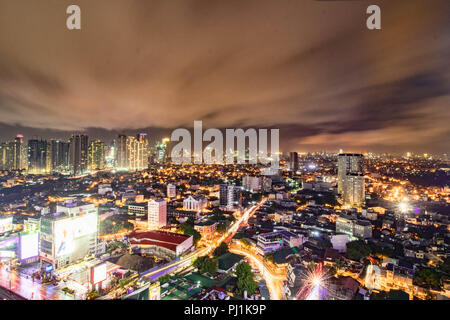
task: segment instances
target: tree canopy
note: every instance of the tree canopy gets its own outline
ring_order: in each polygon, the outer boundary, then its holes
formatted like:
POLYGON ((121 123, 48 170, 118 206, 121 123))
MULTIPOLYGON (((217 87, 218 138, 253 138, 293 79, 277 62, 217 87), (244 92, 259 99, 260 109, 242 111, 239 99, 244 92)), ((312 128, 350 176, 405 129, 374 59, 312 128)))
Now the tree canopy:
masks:
POLYGON ((415 273, 414 278, 413 280, 414 284, 430 289, 440 289, 440 285, 441 275, 435 270, 428 268, 422 268, 417 272, 415 273))
POLYGON ((218 261, 215 259, 206 256, 202 257, 198 257, 193 263, 193 266, 199 270, 199 273, 203 274, 204 273, 208 273, 212 274, 216 272, 218 268, 218 261))
POLYGON ((222 242, 213 252, 213 256, 218 257, 228 252, 229 248, 227 244, 224 242, 222 242))
POLYGON ((236 274, 238 279, 237 282, 237 288, 238 294, 243 295, 244 291, 247 291, 248 295, 253 295, 258 285, 254 278, 254 275, 249 264, 246 262, 241 262, 236 268, 236 274))
POLYGON ((130 231, 134 229, 134 225, 130 222, 119 216, 111 216, 100 222, 99 230, 101 235, 108 234, 112 234, 117 233, 122 230, 124 229, 130 231))
POLYGON ((198 244, 197 243, 201 238, 201 234, 197 231, 194 229, 193 225, 189 224, 188 222, 184 222, 179 225, 179 230, 185 235, 193 236, 193 238, 194 244, 198 244))

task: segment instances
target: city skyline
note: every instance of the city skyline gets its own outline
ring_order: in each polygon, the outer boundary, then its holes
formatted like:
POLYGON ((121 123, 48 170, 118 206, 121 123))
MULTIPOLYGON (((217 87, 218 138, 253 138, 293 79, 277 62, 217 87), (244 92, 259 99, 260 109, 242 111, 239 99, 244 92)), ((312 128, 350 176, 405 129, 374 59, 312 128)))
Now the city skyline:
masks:
POLYGON ((367 1, 338 3, 303 1, 278 3, 246 1, 237 13, 233 3, 185 1, 171 3, 140 1, 128 3, 108 1, 108 11, 103 10, 105 2, 77 1, 82 10, 82 30, 70 31, 64 27, 66 3, 51 1, 27 4, 2 0, 0 44, 0 141, 10 141, 20 132, 27 140, 33 137, 67 139, 75 132, 108 142, 121 134, 134 135, 139 132, 148 132, 150 139, 166 137, 176 128, 192 126, 193 120, 202 120, 207 128, 280 128, 280 151, 327 151, 404 153, 408 152, 442 154, 449 151, 448 107, 449 99, 448 75, 449 29, 446 23, 447 2, 436 0, 432 10, 427 10, 427 3, 412 1, 407 5, 398 3, 381 4, 383 30, 369 31, 365 26, 367 1))

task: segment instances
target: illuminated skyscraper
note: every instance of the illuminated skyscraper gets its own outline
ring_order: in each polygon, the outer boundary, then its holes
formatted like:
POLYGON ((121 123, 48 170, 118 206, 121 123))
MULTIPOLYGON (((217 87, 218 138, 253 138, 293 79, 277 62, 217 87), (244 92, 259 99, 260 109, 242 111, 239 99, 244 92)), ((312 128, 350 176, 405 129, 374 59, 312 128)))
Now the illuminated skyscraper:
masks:
POLYGON ((105 147, 103 142, 99 140, 94 140, 89 143, 88 154, 88 169, 91 170, 100 170, 104 169, 105 159, 105 147))
POLYGON ((7 156, 9 147, 8 143, 1 143, 0 146, 0 169, 3 170, 7 170, 7 156))
POLYGON ((338 155, 338 193, 341 195, 344 205, 352 207, 361 207, 365 200, 364 185, 364 177, 363 166, 364 160, 362 154, 342 153, 338 155))
POLYGON ((120 169, 139 170, 148 168, 148 138, 146 133, 140 133, 136 137, 132 136, 119 135, 117 143, 116 163, 116 167, 120 169))
POLYGON ((55 172, 65 171, 69 169, 69 143, 65 141, 55 140, 51 140, 51 170, 55 172))
POLYGON ((128 167, 127 162, 127 137, 124 135, 119 135, 118 138, 117 142, 116 163, 116 167, 119 168, 126 168, 128 167))
POLYGON ((360 173, 350 173, 345 176, 343 182, 342 193, 342 197, 344 205, 352 207, 361 207, 363 204, 365 199, 364 182, 364 174, 360 173))
POLYGON ((47 172, 47 141, 43 140, 32 139, 28 141, 28 172, 32 174, 41 174, 47 172))
POLYGON ((138 153, 139 149, 138 145, 138 141, 135 137, 131 136, 127 136, 126 139, 126 161, 127 159, 126 167, 130 170, 134 170, 138 169, 138 153))
POLYGON ((168 138, 164 138, 161 142, 156 145, 156 161, 159 163, 161 163, 165 161, 167 157, 167 150, 168 144, 170 141, 170 139, 168 138))
POLYGON ((28 161, 27 160, 27 149, 23 142, 23 135, 19 134, 18 134, 13 142, 12 151, 13 156, 12 167, 11 169, 15 170, 19 170, 26 169, 28 161))
POLYGON ((74 135, 70 138, 69 145, 69 157, 70 171, 74 174, 82 174, 87 171, 88 159, 87 157, 88 153, 88 135, 74 135))
POLYGON ((233 185, 221 184, 219 187, 219 203, 220 207, 221 207, 228 210, 232 210, 239 206, 241 201, 241 188, 237 186, 233 185))
POLYGON ((149 144, 148 135, 145 133, 141 133, 137 135, 137 142, 138 140, 137 149, 137 166, 139 169, 143 169, 148 168, 149 154, 149 144))
POLYGON ((18 134, 14 140, 9 142, 4 143, 1 145, 0 164, 0 168, 6 170, 22 170, 27 168, 28 164, 27 148, 24 144, 22 135, 18 134))
POLYGON ((110 146, 105 146, 105 166, 109 168, 116 168, 117 154, 117 140, 113 140, 110 146))
POLYGON ((290 170, 295 172, 298 171, 299 167, 298 153, 296 152, 290 152, 289 163, 289 168, 290 170))

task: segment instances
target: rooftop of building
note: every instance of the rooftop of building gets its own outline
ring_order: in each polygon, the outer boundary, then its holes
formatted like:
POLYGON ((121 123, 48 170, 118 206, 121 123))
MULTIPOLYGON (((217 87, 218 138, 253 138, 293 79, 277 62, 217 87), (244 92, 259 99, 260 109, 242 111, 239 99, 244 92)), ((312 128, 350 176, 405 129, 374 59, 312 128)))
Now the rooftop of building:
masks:
POLYGON ((273 237, 281 236, 286 237, 297 237, 298 235, 290 231, 286 230, 277 230, 272 232, 261 234, 258 236, 266 239, 273 237))
POLYGON ((366 220, 362 220, 358 219, 356 223, 357 225, 364 226, 371 226, 371 222, 366 220))
POLYGON ((93 205, 90 203, 79 200, 69 200, 65 202, 58 203, 57 206, 62 207, 69 208, 73 208, 82 206, 93 205))
POLYGON ((183 200, 187 200, 191 198, 197 201, 202 200, 207 200, 207 198, 203 195, 194 195, 192 196, 192 195, 183 200))
POLYGON ((185 235, 176 233, 156 230, 152 230, 154 231, 134 232, 129 235, 130 243, 137 244, 155 244, 155 242, 159 244, 164 243, 175 246, 181 244, 192 236, 185 235))
POLYGON ((273 261, 277 264, 283 264, 288 262, 290 256, 294 255, 294 254, 298 253, 298 248, 285 247, 274 252, 273 253, 273 261))
POLYGON ((218 269, 225 271, 229 270, 232 267, 237 263, 241 261, 244 257, 244 256, 236 254, 229 252, 227 252, 217 258, 218 262, 218 269))
POLYGON ((203 221, 195 225, 198 226, 210 226, 217 223, 217 221, 209 220, 205 220, 207 221, 203 221))
POLYGON ((41 218, 43 219, 52 220, 57 220, 64 219, 69 217, 69 214, 64 212, 56 212, 52 213, 49 213, 44 215, 43 214, 41 218))
POLYGON ((146 207, 148 206, 148 203, 141 203, 133 202, 127 205, 129 206, 133 206, 146 207))
POLYGON ((156 202, 157 203, 162 203, 167 201, 163 199, 150 199, 148 203, 156 202))

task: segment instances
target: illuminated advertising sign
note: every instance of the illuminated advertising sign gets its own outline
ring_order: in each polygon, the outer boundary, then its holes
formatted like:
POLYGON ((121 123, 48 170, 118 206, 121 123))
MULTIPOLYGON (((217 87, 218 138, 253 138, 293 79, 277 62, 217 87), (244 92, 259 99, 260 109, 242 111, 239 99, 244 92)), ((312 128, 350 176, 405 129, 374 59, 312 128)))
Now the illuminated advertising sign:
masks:
POLYGON ((2 251, 4 250, 0 251, 0 258, 13 258, 17 255, 15 255, 15 251, 2 251))
POLYGON ((97 222, 98 218, 97 214, 89 214, 84 216, 76 217, 73 221, 72 219, 73 227, 73 237, 74 239, 90 234, 97 232, 97 222))
POLYGON ((97 265, 92 268, 91 275, 91 281, 93 285, 94 285, 107 279, 107 267, 106 263, 102 263, 98 265, 97 265))
POLYGON ((39 256, 39 234, 40 233, 36 232, 35 233, 31 233, 21 234, 20 237, 19 244, 20 242, 19 251, 19 258, 20 260, 24 260, 30 258, 39 256))
POLYGON ((75 249, 74 240, 83 236, 91 234, 97 232, 97 214, 90 214, 72 218, 66 219, 55 222, 55 253, 57 257, 67 255, 72 253, 75 249))
POLYGON ((55 228, 54 232, 55 252, 56 257, 58 257, 72 253, 74 249, 73 234, 73 230, 72 219, 68 219, 55 222, 55 228))
POLYGON ((13 218, 12 216, 10 217, 0 218, 0 234, 3 233, 10 231, 13 229, 13 218))
POLYGON ((24 224, 24 232, 30 233, 33 232, 37 231, 37 224, 35 223, 31 223, 27 221, 25 221, 24 224))
POLYGON ((160 300, 160 284, 161 283, 157 282, 153 284, 149 287, 149 300, 160 300))

